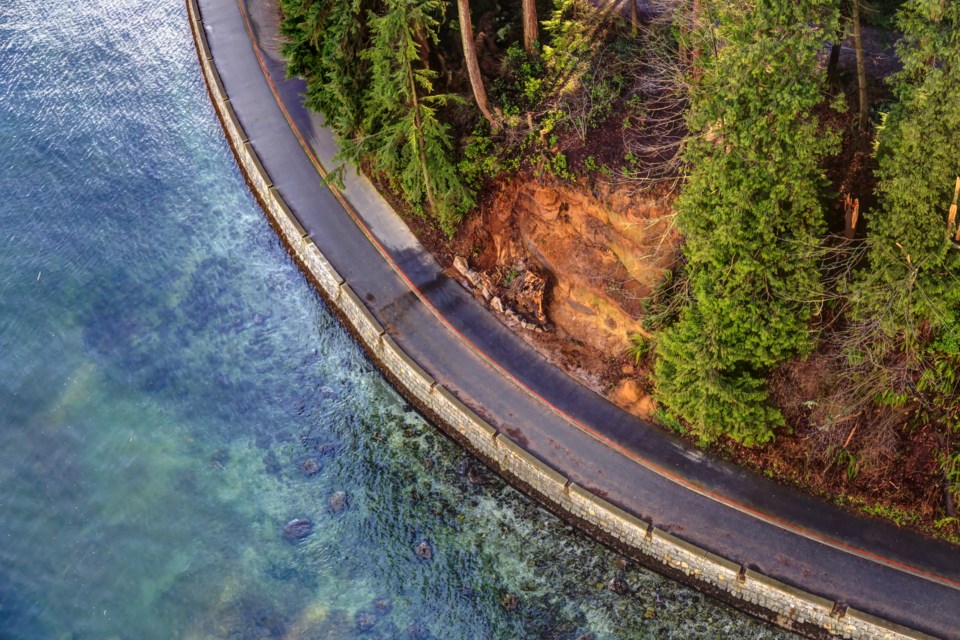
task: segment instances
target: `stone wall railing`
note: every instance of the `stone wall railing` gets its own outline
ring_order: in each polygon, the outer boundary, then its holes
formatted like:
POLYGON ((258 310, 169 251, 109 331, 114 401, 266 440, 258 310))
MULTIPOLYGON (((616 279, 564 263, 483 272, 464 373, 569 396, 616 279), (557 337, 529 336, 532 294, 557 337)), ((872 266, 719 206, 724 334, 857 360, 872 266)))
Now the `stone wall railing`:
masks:
POLYGON ((208 45, 196 0, 187 0, 188 12, 204 78, 228 140, 253 191, 291 255, 370 356, 401 393, 450 435, 496 470, 508 481, 535 497, 547 508, 609 545, 649 567, 676 578, 783 627, 817 638, 837 637, 863 639, 927 639, 931 637, 797 589, 740 566, 656 528, 577 485, 514 443, 454 396, 402 350, 317 247, 276 190, 241 127, 221 81, 208 45))

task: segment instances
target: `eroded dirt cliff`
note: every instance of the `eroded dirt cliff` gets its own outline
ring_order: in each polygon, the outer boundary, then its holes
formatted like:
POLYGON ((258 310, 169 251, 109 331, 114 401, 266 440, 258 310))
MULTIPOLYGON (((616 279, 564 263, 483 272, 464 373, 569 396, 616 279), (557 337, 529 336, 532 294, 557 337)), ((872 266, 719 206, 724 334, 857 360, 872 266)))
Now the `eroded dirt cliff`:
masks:
POLYGON ((517 177, 495 189, 457 238, 456 272, 509 323, 516 324, 527 337, 560 364, 628 410, 646 414, 652 406, 636 379, 635 370, 624 357, 633 334, 647 335, 642 325, 643 303, 676 260, 680 237, 674 225, 670 198, 628 194, 613 187, 542 180, 527 175, 517 177))

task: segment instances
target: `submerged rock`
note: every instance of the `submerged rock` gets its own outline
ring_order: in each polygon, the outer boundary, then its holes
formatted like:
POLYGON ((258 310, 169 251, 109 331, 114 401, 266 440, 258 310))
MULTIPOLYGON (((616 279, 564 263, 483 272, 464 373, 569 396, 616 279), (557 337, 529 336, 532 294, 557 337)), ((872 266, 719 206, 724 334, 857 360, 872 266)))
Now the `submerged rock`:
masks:
POLYGON ((273 450, 268 450, 266 455, 264 456, 263 461, 266 472, 272 475, 277 475, 282 471, 283 467, 273 450))
POLYGON ((230 459, 230 454, 229 450, 225 448, 221 448, 214 452, 210 457, 210 465, 219 470, 223 470, 230 459))
POLYGON ((458 468, 459 473, 466 477, 467 481, 473 485, 484 485, 488 480, 487 468, 480 461, 470 458, 466 458, 460 464, 458 468))
POLYGON ((518 608, 520 603, 520 600, 518 595, 514 593, 507 593, 500 597, 500 604, 503 609, 507 611, 512 611, 518 608))
POLYGON ((426 640, 431 636, 426 626, 418 622, 414 622, 408 627, 407 632, 408 638, 411 640, 426 640))
POLYGON ((309 477, 315 475, 321 471, 322 467, 318 460, 314 458, 308 458, 299 466, 304 476, 309 477))
POLYGON ((392 609, 392 600, 388 598, 381 598, 373 601, 373 608, 375 613, 380 616, 388 614, 392 609))
POLYGON ((286 523, 283 528, 283 535, 290 543, 296 543, 306 538, 312 533, 314 525, 310 520, 302 518, 297 518, 286 523))
POLYGON ((361 611, 356 614, 355 620, 357 629, 362 632, 366 632, 373 628, 376 623, 377 619, 373 613, 366 611, 361 611))
POLYGON ((614 577, 609 582, 607 586, 609 590, 619 595, 623 595, 629 592, 629 586, 624 578, 618 577, 614 577))
POLYGON ((485 467, 479 464, 475 464, 470 466, 467 471, 467 478, 469 483, 475 485, 482 485, 489 481, 485 467))
POLYGON ((328 508, 331 513, 338 514, 349 508, 349 501, 346 492, 342 491, 337 491, 328 498, 328 508))
POLYGON ((414 550, 416 557, 420 560, 431 560, 433 556, 433 550, 432 546, 428 540, 423 540, 417 544, 414 550))

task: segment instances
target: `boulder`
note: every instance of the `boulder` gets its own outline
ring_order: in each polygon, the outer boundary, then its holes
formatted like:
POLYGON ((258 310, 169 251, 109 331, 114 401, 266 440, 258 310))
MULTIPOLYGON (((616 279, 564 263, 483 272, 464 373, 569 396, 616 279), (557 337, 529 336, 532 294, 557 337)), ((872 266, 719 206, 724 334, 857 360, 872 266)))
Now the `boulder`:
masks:
POLYGON ((328 508, 331 513, 338 514, 346 510, 349 506, 349 500, 345 491, 337 491, 328 498, 328 508))
POLYGON ((426 561, 427 560, 431 560, 433 556, 433 549, 431 543, 427 540, 423 540, 415 546, 414 552, 416 557, 420 560, 426 561))
POLYGON ((301 471, 304 476, 309 477, 314 476, 322 470, 322 467, 318 460, 314 458, 307 458, 300 466, 301 471))
POLYGON ((286 523, 283 528, 283 534, 287 541, 294 543, 300 542, 312 533, 314 525, 310 520, 303 518, 296 518, 286 523))

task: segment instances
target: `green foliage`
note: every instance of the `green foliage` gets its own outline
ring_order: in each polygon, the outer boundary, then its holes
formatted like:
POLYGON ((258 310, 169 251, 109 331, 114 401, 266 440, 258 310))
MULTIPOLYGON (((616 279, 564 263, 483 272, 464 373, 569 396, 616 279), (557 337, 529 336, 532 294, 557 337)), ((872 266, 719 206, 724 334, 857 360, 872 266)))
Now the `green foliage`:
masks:
POLYGON ((380 5, 376 0, 349 0, 341 2, 328 1, 280 0, 284 16, 280 30, 286 41, 281 49, 288 62, 287 75, 304 77, 308 80, 305 105, 323 114, 328 124, 342 140, 355 136, 363 117, 362 100, 369 83, 369 64, 361 54, 368 44, 367 14, 380 5))
POLYGON ((910 374, 893 378, 893 384, 880 389, 874 401, 883 406, 907 410, 907 424, 933 424, 946 441, 960 430, 960 290, 960 252, 953 238, 957 228, 948 226, 948 214, 960 165, 956 144, 960 132, 960 3, 935 0, 906 0, 897 20, 905 35, 897 47, 904 69, 892 79, 898 100, 885 117, 878 135, 878 185, 881 207, 868 215, 869 268, 862 272, 853 287, 854 314, 861 323, 873 323, 883 335, 868 362, 883 370, 889 361, 910 374))
POLYGON ((638 365, 647 357, 651 350, 651 342, 648 338, 641 334, 632 334, 629 338, 630 343, 627 350, 630 357, 633 361, 635 365, 638 365))
POLYGON ((544 46, 541 57, 545 66, 561 91, 566 89, 568 83, 576 83, 588 67, 591 59, 591 50, 597 45, 595 25, 585 18, 593 11, 586 0, 555 0, 554 9, 549 18, 543 21, 544 32, 549 35, 549 43, 544 46))
POLYGON ((460 175, 449 127, 441 121, 438 111, 459 97, 433 93, 434 72, 424 66, 420 47, 427 42, 435 44, 445 6, 440 0, 281 0, 285 18, 280 29, 287 41, 282 50, 289 62, 288 73, 307 78, 306 106, 322 113, 343 148, 338 157, 358 164, 366 161, 373 170, 382 174, 416 211, 433 214, 445 232, 452 233, 463 214, 473 206, 476 184, 465 181, 460 175))
POLYGON ((938 0, 908 0, 899 16, 905 39, 897 47, 905 68, 895 79, 895 90, 900 101, 884 119, 878 142, 878 188, 882 209, 867 216, 870 236, 870 268, 860 280, 855 299, 859 316, 877 318, 888 335, 901 335, 907 343, 914 343, 924 331, 956 330, 960 293, 956 278, 960 270, 960 258, 947 227, 947 216, 956 178, 960 173, 960 156, 955 145, 960 136, 960 9, 960 3, 943 3, 938 0))
POLYGON ((960 433, 960 352, 943 350, 940 344, 936 342, 924 351, 926 356, 922 370, 917 380, 916 389, 923 399, 916 413, 918 418, 922 421, 938 425, 942 431, 960 433))
POLYGON ((823 129, 814 112, 823 102, 823 75, 816 63, 824 32, 830 33, 838 17, 833 0, 775 0, 750 7, 738 4, 719 6, 719 23, 710 26, 723 43, 715 57, 703 59, 702 80, 694 90, 688 122, 693 135, 683 151, 691 172, 677 204, 678 223, 686 238, 685 252, 691 301, 674 324, 659 337, 655 376, 659 401, 708 443, 724 434, 748 446, 768 442, 784 421, 779 411, 769 405, 765 377, 770 368, 789 357, 807 352, 813 344, 809 326, 821 287, 814 252, 824 225, 819 196, 824 182, 820 162, 838 147, 838 136, 823 129))
POLYGON ((947 486, 946 488, 950 491, 955 502, 960 502, 960 452, 948 454, 942 452, 938 454, 938 462, 947 486))
POLYGON ((516 170, 520 166, 521 158, 520 154, 513 154, 503 157, 489 132, 489 128, 486 121, 482 121, 467 139, 462 160, 458 167, 464 182, 473 190, 479 190, 485 180, 492 179, 516 170))
POLYGON ((459 99, 455 96, 432 94, 435 72, 421 66, 418 36, 427 33, 434 43, 444 5, 438 0, 386 0, 384 15, 369 15, 371 35, 370 47, 361 54, 370 64, 370 87, 364 96, 364 137, 344 142, 343 157, 354 158, 363 155, 370 158, 374 170, 384 173, 417 211, 422 211, 425 203, 446 233, 452 234, 464 213, 474 205, 474 192, 462 181, 452 156, 452 142, 448 126, 439 120, 437 108, 459 99))
POLYGON ((505 76, 495 79, 492 92, 501 106, 503 113, 507 118, 519 116, 526 112, 538 109, 544 97, 545 85, 544 80, 545 72, 541 56, 529 56, 519 43, 515 43, 507 49, 504 61, 505 76))
POLYGON ((843 471, 848 481, 852 482, 856 479, 860 472, 860 460, 857 454, 849 450, 845 447, 839 447, 836 452, 830 467, 835 465, 843 471))
POLYGON ((561 180, 572 181, 576 179, 575 174, 569 169, 567 158, 565 154, 557 151, 552 157, 550 163, 550 169, 554 176, 561 180))

